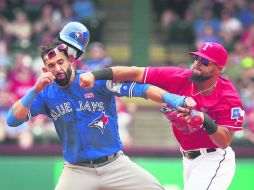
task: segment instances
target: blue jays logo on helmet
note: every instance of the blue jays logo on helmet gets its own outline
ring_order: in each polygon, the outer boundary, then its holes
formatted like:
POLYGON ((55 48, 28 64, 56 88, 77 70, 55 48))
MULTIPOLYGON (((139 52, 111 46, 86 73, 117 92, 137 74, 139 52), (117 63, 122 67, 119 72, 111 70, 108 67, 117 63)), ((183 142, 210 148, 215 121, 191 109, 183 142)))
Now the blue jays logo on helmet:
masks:
POLYGON ((82 33, 78 32, 75 32, 75 38, 76 40, 81 39, 84 37, 82 33))
POLYGON ((107 123, 108 121, 108 117, 109 116, 105 115, 105 112, 101 112, 103 113, 92 122, 89 124, 88 125, 88 126, 93 128, 94 127, 100 129, 100 130, 102 133, 103 134, 107 123))
POLYGON ((59 36, 60 40, 66 42, 66 43, 71 45, 79 50, 83 52, 85 52, 90 38, 90 34, 87 28, 82 24, 78 22, 69 22, 69 23, 65 25, 63 29, 60 31, 59 36))

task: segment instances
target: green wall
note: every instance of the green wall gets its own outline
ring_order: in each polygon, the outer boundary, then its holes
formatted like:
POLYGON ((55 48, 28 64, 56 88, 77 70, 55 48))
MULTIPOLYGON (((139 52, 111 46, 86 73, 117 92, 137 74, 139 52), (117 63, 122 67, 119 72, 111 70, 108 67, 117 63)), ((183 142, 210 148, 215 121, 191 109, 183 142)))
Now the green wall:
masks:
POLYGON ((52 157, 51 158, 47 157, 44 158, 40 157, 0 157, 0 189, 3 190, 50 190, 54 189, 54 180, 53 182, 54 174, 55 162, 56 158, 52 157))
POLYGON ((150 0, 144 0, 146 1, 138 0, 133 0, 131 1, 132 5, 132 12, 131 29, 130 34, 131 38, 132 58, 132 65, 139 66, 145 66, 149 65, 149 57, 150 37, 150 0))
MULTIPOLYGON (((5 157, 1 156, 0 159, 0 190, 53 190, 55 185, 62 170, 63 162, 61 157, 29 157, 25 156, 9 157, 5 157)), ((181 190, 183 185, 182 174, 182 168, 181 159, 177 158, 143 158, 131 158, 134 162, 151 172, 165 187, 169 187, 181 190)), ((237 190, 241 189, 248 190, 253 190, 253 185, 252 181, 254 174, 254 159, 238 159, 237 162, 236 174, 234 178, 233 182, 229 190, 237 190)))

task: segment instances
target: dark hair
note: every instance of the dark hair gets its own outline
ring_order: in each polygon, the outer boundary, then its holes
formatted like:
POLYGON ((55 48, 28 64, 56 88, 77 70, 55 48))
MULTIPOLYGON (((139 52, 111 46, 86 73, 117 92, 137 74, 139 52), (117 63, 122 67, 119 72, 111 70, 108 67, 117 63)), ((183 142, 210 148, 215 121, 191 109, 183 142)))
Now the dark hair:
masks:
MULTIPOLYGON (((44 60, 44 57, 47 53, 55 48, 61 44, 63 44, 63 43, 57 40, 55 41, 44 44, 40 46, 40 54, 42 59, 44 60)), ((66 51, 64 51, 65 56, 68 58, 69 58, 68 52, 66 51)))

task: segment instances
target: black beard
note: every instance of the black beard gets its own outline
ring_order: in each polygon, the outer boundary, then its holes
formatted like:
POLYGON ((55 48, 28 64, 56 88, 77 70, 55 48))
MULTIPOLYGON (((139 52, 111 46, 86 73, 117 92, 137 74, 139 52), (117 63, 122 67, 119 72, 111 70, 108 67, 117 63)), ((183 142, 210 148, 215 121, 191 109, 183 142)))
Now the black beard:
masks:
POLYGON ((63 79, 55 79, 55 82, 60 86, 65 86, 69 84, 67 83, 69 83, 72 72, 71 68, 70 68, 66 71, 68 72, 63 73, 65 74, 65 78, 63 79))
POLYGON ((199 76, 192 74, 190 77, 190 81, 196 82, 199 83, 209 80, 211 77, 212 76, 199 76))

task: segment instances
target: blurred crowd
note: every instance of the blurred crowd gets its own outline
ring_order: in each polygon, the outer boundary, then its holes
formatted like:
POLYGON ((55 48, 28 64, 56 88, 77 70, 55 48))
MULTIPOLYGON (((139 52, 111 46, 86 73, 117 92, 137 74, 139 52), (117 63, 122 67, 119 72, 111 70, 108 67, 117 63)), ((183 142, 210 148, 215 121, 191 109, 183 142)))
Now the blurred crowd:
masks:
MULTIPOLYGON (((58 144, 58 141, 51 122, 48 118, 42 117, 37 117, 17 128, 11 128, 7 126, 5 120, 7 112, 11 104, 24 95, 34 84, 38 75, 42 72, 41 67, 43 63, 38 55, 37 49, 41 43, 56 38, 59 30, 69 21, 78 21, 84 23, 88 28, 91 34, 91 42, 88 48, 88 60, 78 60, 74 66, 78 69, 84 69, 95 70, 111 66, 112 60, 105 50, 102 34, 105 17, 105 13, 97 0, 64 0, 60 1, 54 0, 49 1, 37 0, 1 0, 0 3, 0 142, 8 144, 18 143, 21 148, 28 148, 37 143, 45 144, 53 142, 58 144)), ((166 46, 177 44, 186 44, 193 48, 197 48, 202 41, 213 41, 222 43, 230 53, 228 61, 228 66, 224 73, 232 79, 242 98, 246 112, 246 122, 244 132, 239 135, 240 140, 243 136, 248 139, 248 143, 254 145, 254 49, 254 0, 153 0, 152 5, 156 18, 156 22, 160 23, 160 31, 159 36, 162 44, 166 46)), ((119 116, 120 133, 125 146, 131 146, 132 140, 128 127, 132 124, 135 113, 135 107, 126 105, 120 98, 117 98, 117 105, 119 116)))

